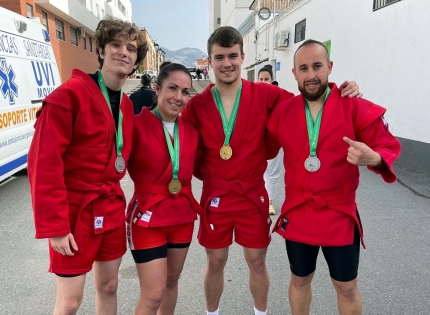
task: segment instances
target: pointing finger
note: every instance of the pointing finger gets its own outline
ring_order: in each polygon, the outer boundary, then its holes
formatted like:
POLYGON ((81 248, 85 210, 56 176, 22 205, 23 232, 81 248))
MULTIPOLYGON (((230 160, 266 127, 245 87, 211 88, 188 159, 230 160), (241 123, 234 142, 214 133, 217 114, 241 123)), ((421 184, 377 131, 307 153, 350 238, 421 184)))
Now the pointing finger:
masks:
POLYGON ((352 140, 347 137, 343 137, 343 140, 352 147, 354 147, 355 149, 356 145, 355 141, 352 140))

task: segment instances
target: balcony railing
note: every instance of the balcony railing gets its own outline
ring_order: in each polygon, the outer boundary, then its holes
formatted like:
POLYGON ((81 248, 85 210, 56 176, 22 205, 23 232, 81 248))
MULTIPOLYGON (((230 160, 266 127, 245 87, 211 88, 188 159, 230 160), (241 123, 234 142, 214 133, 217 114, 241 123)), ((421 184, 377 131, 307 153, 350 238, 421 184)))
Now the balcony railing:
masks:
POLYGON ((264 7, 269 9, 273 15, 275 13, 275 17, 293 8, 293 6, 305 1, 310 1, 308 0, 254 0, 250 5, 249 9, 253 11, 238 28, 239 32, 244 36, 255 26, 256 16, 259 9, 264 7))
POLYGON ((402 0, 374 0, 373 11, 374 9, 374 11, 382 8, 392 4, 396 2, 400 1, 402 0))
POLYGON ((249 30, 253 28, 255 24, 255 19, 256 13, 254 12, 252 12, 238 28, 238 30, 241 34, 243 36, 249 32, 249 30))
POLYGON ((281 13, 286 10, 291 6, 298 2, 303 1, 301 0, 254 0, 250 7, 251 11, 252 10, 258 11, 259 9, 264 7, 270 9, 271 12, 280 13, 281 13))

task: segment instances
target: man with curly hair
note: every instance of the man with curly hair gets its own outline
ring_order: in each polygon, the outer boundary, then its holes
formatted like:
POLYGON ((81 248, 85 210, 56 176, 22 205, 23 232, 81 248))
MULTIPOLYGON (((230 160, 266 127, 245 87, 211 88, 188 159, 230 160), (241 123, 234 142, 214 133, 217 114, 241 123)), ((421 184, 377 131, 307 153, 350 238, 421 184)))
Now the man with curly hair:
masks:
POLYGON ((125 175, 126 164, 131 150, 133 123, 133 104, 121 89, 128 76, 134 72, 147 53, 147 44, 137 28, 130 23, 112 18, 100 21, 95 34, 100 71, 93 74, 87 74, 77 69, 73 70, 71 78, 45 98, 37 116, 34 136, 28 156, 28 169, 36 233, 36 238, 49 238, 50 271, 56 275, 57 294, 53 314, 76 314, 83 298, 86 273, 93 269, 96 292, 96 314, 117 314, 117 302, 118 270, 123 255, 126 251, 125 218, 125 198, 119 182, 125 175))

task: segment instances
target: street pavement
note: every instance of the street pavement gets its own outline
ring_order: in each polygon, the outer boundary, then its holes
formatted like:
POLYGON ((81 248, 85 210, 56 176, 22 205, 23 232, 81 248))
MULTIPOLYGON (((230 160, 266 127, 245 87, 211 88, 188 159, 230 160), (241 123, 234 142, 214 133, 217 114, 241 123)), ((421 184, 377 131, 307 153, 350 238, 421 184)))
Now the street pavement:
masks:
MULTIPOLYGON (((363 223, 367 249, 362 250, 359 273, 359 286, 363 301, 363 314, 382 315, 430 315, 430 175, 396 165, 400 181, 390 185, 385 184, 379 176, 361 167, 361 182, 357 197, 363 223)), ((0 315, 30 314, 34 315, 51 314, 55 301, 55 280, 53 275, 48 273, 47 240, 35 240, 30 196, 26 171, 22 171, 10 179, 0 184, 0 246, 1 258, 0 289, 0 315)), ((176 314, 205 314, 203 279, 206 261, 204 249, 196 241, 197 223, 194 237, 180 281, 179 296, 176 314)), ((247 282, 247 269, 241 248, 234 244, 230 250, 228 262, 225 271, 225 285, 220 307, 221 314, 248 315, 253 314, 253 305, 247 282)), ((279 235, 274 235, 268 251, 267 262, 271 277, 271 284, 269 300, 269 313, 273 315, 289 314, 287 287, 290 277, 284 242, 279 235)), ((337 314, 336 297, 331 284, 324 258, 320 255, 313 285, 313 295, 311 314, 322 315, 337 314)), ((140 292, 132 256, 127 251, 120 268, 120 281, 118 293, 118 314, 132 314, 140 292)), ((88 273, 83 303, 78 314, 95 314, 92 273, 88 273)), ((283 181, 281 177, 274 203, 277 213, 272 219, 276 220, 284 198, 283 181)), ((127 175, 122 182, 127 199, 132 198, 133 184, 127 175)), ((139 84, 138 80, 127 80, 124 91, 129 92, 139 84)), ((196 198, 200 198, 201 182, 193 179, 193 188, 196 198)), ((199 94, 207 82, 194 80, 193 84, 199 94)))

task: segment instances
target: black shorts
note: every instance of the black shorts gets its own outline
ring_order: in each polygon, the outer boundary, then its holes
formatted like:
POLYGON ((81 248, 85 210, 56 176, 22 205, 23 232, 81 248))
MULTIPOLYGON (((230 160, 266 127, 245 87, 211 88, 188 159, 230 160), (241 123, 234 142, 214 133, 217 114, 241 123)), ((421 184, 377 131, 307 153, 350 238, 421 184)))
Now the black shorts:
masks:
POLYGON ((137 250, 131 250, 132 255, 134 259, 135 263, 145 263, 156 259, 165 258, 167 257, 167 252, 169 248, 173 248, 180 249, 187 248, 189 247, 191 243, 169 243, 153 248, 137 250))
POLYGON ((353 280, 357 277, 358 272, 360 248, 360 238, 358 230, 356 229, 354 237, 354 241, 352 245, 336 247, 321 246, 317 246, 285 240, 288 258, 290 263, 290 270, 295 276, 302 277, 308 276, 316 270, 316 265, 319 248, 321 247, 328 266, 331 278, 340 282, 347 282, 353 280))

